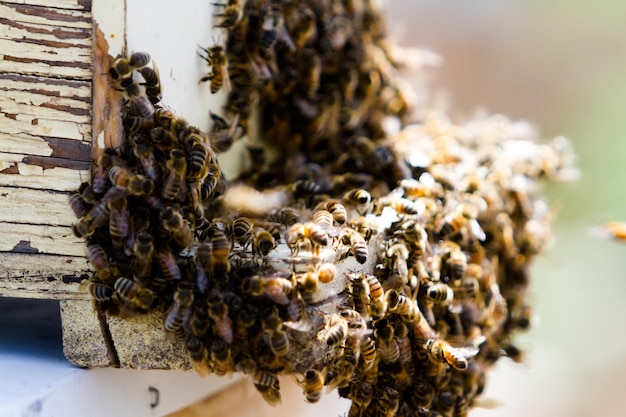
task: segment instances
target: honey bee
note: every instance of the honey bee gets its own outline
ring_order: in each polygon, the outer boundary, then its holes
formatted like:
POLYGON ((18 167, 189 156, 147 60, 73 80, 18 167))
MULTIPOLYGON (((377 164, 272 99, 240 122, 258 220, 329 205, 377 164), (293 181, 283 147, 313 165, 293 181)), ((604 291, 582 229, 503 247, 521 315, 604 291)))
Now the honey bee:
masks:
POLYGON ((445 262, 448 273, 450 279, 455 280, 461 279, 464 277, 467 267, 467 256, 463 253, 458 244, 448 241, 444 245, 444 250, 442 256, 442 262, 445 262))
POLYGON ((128 97, 131 104, 138 114, 147 119, 150 119, 154 116, 155 110, 153 105, 149 98, 145 95, 141 88, 137 83, 132 82, 123 88, 128 97))
POLYGON ((394 338, 394 328, 389 324, 387 324, 375 330, 375 336, 377 339, 377 345, 380 351, 381 357, 384 362, 388 364, 397 362, 399 358, 400 354, 397 342, 394 338))
POLYGON ((373 221, 363 216, 359 216, 350 220, 348 224, 352 228, 361 234, 364 238, 366 242, 369 242, 372 236, 378 234, 378 225, 373 221))
POLYGON ((301 5, 293 15, 295 20, 291 21, 288 21, 289 31, 297 49, 301 50, 317 37, 317 30, 316 23, 317 21, 315 13, 309 8, 303 5, 301 5))
POLYGON ((165 177, 165 181, 162 188, 161 197, 166 200, 171 200, 178 199, 182 200, 181 195, 181 190, 185 191, 183 187, 186 173, 186 160, 184 151, 177 149, 172 149, 169 154, 169 158, 166 163, 167 176, 165 177))
POLYGON ((189 225, 183 218, 181 213, 170 206, 166 206, 161 210, 160 215, 161 222, 165 230, 171 233, 172 236, 179 245, 184 248, 190 247, 193 242, 193 234, 189 225))
POLYGON ((325 341, 328 346, 335 346, 341 344, 346 340, 348 333, 348 322, 342 317, 334 313, 327 321, 326 328, 321 331, 318 336, 320 339, 325 341))
POLYGON ((73 225, 73 231, 77 237, 87 237, 93 234, 97 228, 104 226, 109 221, 110 213, 108 207, 103 201, 91 208, 86 215, 81 218, 78 223, 73 225))
POLYGON ((290 298, 294 292, 295 288, 294 284, 290 280, 279 277, 264 277, 254 276, 249 280, 248 292, 253 295, 257 296, 264 295, 271 299, 274 302, 278 304, 285 305, 289 304, 290 298))
POLYGON ((215 45, 207 49, 205 48, 200 48, 206 55, 199 54, 211 67, 212 71, 200 79, 200 82, 210 81, 210 90, 212 94, 216 93, 221 89, 224 84, 230 90, 230 83, 228 73, 228 59, 223 46, 215 45))
POLYGON ((425 381, 421 381, 415 384, 411 392, 410 400, 412 405, 417 408, 421 407, 425 408, 429 408, 433 401, 435 394, 435 390, 433 386, 429 383, 425 381))
POLYGON ((296 281, 297 282, 296 287, 299 293, 306 303, 312 303, 317 292, 319 285, 319 281, 318 274, 314 272, 306 272, 308 273, 301 274, 297 276, 296 281))
POLYGON ((210 374, 210 370, 206 363, 207 357, 207 351, 203 343, 199 337, 195 336, 190 336, 186 343, 187 352, 189 353, 189 357, 194 368, 197 373, 201 376, 206 376, 210 374))
POLYGON ((396 239, 391 239, 387 244, 385 252, 385 258, 388 268, 395 273, 397 273, 401 278, 404 285, 408 282, 408 266, 409 252, 406 246, 403 242, 396 239))
POLYGON ((325 210, 316 210, 313 215, 313 222, 321 227, 325 230, 329 230, 333 225, 333 216, 329 211, 325 210))
POLYGON ((310 99, 314 98, 320 86, 320 79, 322 67, 320 58, 316 50, 308 49, 304 49, 301 54, 302 76, 300 82, 304 90, 305 96, 310 99))
POLYGON ((363 189, 352 189, 344 194, 343 199, 345 205, 355 208, 360 215, 364 215, 368 212, 372 205, 372 198, 371 194, 367 191, 363 189))
POLYGON ((171 281, 180 281, 182 278, 182 273, 174 255, 170 249, 165 247, 158 250, 157 253, 158 260, 165 278, 171 281))
POLYGON ((395 290, 391 288, 385 295, 389 312, 397 314, 403 317, 407 322, 419 321, 421 317, 421 313, 416 303, 404 295, 400 294, 395 290))
POLYGON ((337 271, 335 265, 331 263, 322 263, 317 269, 317 277, 320 283, 326 284, 332 282, 336 276, 337 271))
POLYGON ((188 166, 186 177, 188 182, 201 181, 205 179, 208 174, 208 170, 209 148, 196 137, 200 135, 192 135, 191 138, 187 138, 187 144, 189 157, 188 166))
POLYGON ((455 282, 453 289, 454 293, 454 299, 462 300, 465 299, 472 299, 478 294, 480 285, 478 279, 469 276, 455 282))
POLYGON ((155 182, 159 180, 159 168, 151 145, 147 139, 142 136, 138 136, 134 141, 133 152, 138 159, 143 169, 143 171, 148 178, 155 182))
POLYGON ((404 196, 412 200, 416 200, 423 197, 432 198, 436 199, 441 197, 444 192, 442 185, 436 181, 430 172, 425 172, 420 175, 419 180, 411 179, 405 179, 400 181, 399 186, 404 190, 404 196))
POLYGON ((452 301, 454 297, 454 291, 447 284, 441 283, 431 283, 426 286, 426 290, 425 295, 429 300, 440 303, 448 303, 452 301))
POLYGON ((399 356, 398 360, 401 365, 406 365, 412 362, 412 350, 411 343, 408 337, 408 327, 404 323, 400 322, 395 326, 394 330, 394 334, 399 350, 399 356))
POLYGON ((385 300, 385 295, 384 290, 381 284, 378 280, 374 275, 366 275, 366 281, 369 287, 369 295, 370 299, 369 306, 369 312, 372 317, 376 318, 380 318, 384 316, 387 308, 385 300))
POLYGON ((373 205, 372 213, 377 214, 381 214, 384 207, 389 207, 394 209, 398 214, 405 215, 416 215, 420 214, 425 211, 425 206, 419 202, 415 202, 411 200, 405 198, 387 197, 379 198, 373 205))
POLYGON ((292 256, 296 256, 303 247, 307 251, 312 252, 315 256, 319 255, 320 248, 329 244, 329 238, 327 233, 318 225, 315 223, 309 222, 307 223, 296 223, 288 229, 286 236, 286 244, 290 247, 292 256))
POLYGON ((362 315, 368 315, 369 297, 370 295, 369 290, 369 286, 362 274, 351 274, 348 276, 349 282, 349 288, 354 306, 354 310, 358 312, 362 315))
POLYGON ((150 289, 143 287, 129 279, 124 277, 118 277, 114 284, 114 289, 121 298, 131 303, 135 306, 142 309, 149 309, 155 299, 155 294, 150 289))
POLYGON ((274 407, 280 405, 282 402, 280 394, 279 381, 275 374, 268 371, 258 369, 253 378, 255 386, 269 405, 274 407))
POLYGON ((305 396, 307 402, 312 403, 318 402, 321 397, 324 384, 324 378, 321 372, 317 370, 313 369, 308 369, 304 375, 303 388, 303 392, 305 396))
POLYGON ((274 354, 279 357, 285 356, 289 353, 290 345, 289 340, 278 315, 271 315, 263 320, 263 326, 268 338, 270 348, 274 354))
POLYGON ((618 221, 608 221, 597 227, 593 229, 593 233, 600 237, 607 239, 615 239, 621 241, 626 241, 626 223, 618 221))
POLYGON ((166 315, 164 323, 165 330, 177 336, 183 336, 186 328, 191 317, 192 309, 194 298, 193 287, 181 281, 175 292, 173 301, 166 315))
POLYGON ((372 400, 374 392, 372 384, 364 382, 358 382, 353 385, 352 390, 352 405, 349 411, 348 417, 358 417, 362 416, 364 412, 368 407, 372 400))
POLYGON ((96 273, 101 280, 107 281, 113 277, 113 272, 110 266, 107 254, 104 250, 100 245, 93 244, 87 246, 87 256, 96 273))
POLYGON ((438 363, 446 364, 458 370, 464 370, 468 368, 468 360, 475 356, 479 352, 479 348, 472 344, 462 347, 454 347, 444 340, 438 339, 429 339, 424 343, 424 348, 429 357, 434 361, 438 363))
MULTIPOLYGON (((260 40, 260 45, 263 50, 268 51, 273 49, 278 37, 279 33, 284 32, 284 20, 280 7, 272 6, 263 19, 261 27, 260 40)), ((291 38, 289 38, 292 42, 291 38)))
POLYGON ((365 240, 361 234, 352 229, 344 228, 340 236, 339 240, 342 244, 350 249, 340 258, 343 259, 351 253, 354 255, 358 263, 363 264, 367 261, 368 254, 369 252, 367 244, 365 240))
POLYGON ((365 336, 359 345, 360 355, 363 360, 363 369, 366 370, 370 369, 377 357, 377 351, 375 342, 369 336, 365 336))
MULTIPOLYGON (((179 145, 179 141, 177 136, 170 130, 168 130, 161 126, 158 126, 150 130, 149 135, 151 139, 151 143, 158 149, 164 152, 169 152, 175 149, 179 145)), ((180 154, 176 155, 180 158, 180 154)))
POLYGON ((221 298, 209 303, 208 314, 211 319, 215 322, 214 328, 216 333, 223 341, 229 345, 232 344, 233 338, 233 325, 232 321, 228 315, 229 309, 225 302, 221 298))
POLYGON ((217 152, 224 152, 228 150, 234 142, 241 138, 245 133, 244 127, 239 124, 240 115, 236 114, 233 118, 230 124, 224 119, 216 114, 210 113, 210 115, 214 123, 213 131, 209 135, 209 140, 213 149, 217 152))
POLYGON ((249 218, 245 217, 239 217, 234 219, 231 226, 232 232, 233 240, 241 245, 244 250, 250 243, 252 239, 252 231, 254 224, 249 218))
POLYGON ((91 206, 89 203, 87 203, 80 193, 74 193, 69 196, 69 202, 70 206, 76 217, 76 218, 80 219, 86 215, 91 206))
POLYGON ((389 387, 385 387, 383 394, 378 403, 378 407, 384 417, 391 417, 395 416, 398 409, 400 405, 400 393, 396 390, 389 387))
POLYGON ((144 84, 146 95, 152 104, 157 104, 162 98, 160 79, 158 69, 154 63, 152 68, 146 66, 140 69, 140 73, 144 79, 144 84))
POLYGON ((435 231, 442 237, 445 237, 459 232, 466 227, 471 232, 474 237, 480 241, 483 241, 487 238, 485 234, 477 220, 473 217, 469 208, 462 204, 459 204, 455 209, 444 216, 435 231))
POLYGON ((264 229, 260 228, 255 228, 253 235, 253 254, 256 256, 267 257, 270 251, 276 248, 277 244, 273 235, 268 231, 264 229))
POLYGON ((231 351, 229 347, 221 338, 216 338, 212 341, 210 350, 211 352, 211 357, 214 363, 214 373, 219 376, 223 376, 232 372, 232 368, 231 351))
POLYGON ((274 213, 270 215, 270 220, 274 219, 281 224, 287 227, 290 227, 301 221, 301 216, 299 211, 293 208, 285 207, 280 209, 274 213))
POLYGON ((102 301, 109 300, 113 295, 114 289, 107 285, 97 282, 88 281, 87 288, 88 291, 95 300, 102 301))
POLYGON ((216 17, 222 18, 215 24, 215 27, 228 29, 232 29, 240 23, 242 19, 243 15, 243 11, 245 4, 247 0, 227 0, 227 3, 213 3, 219 7, 223 7, 221 13, 214 14, 215 18, 216 17))
POLYGON ((211 247, 212 259, 211 266, 214 278, 216 278, 220 281, 225 281, 231 268, 230 261, 229 262, 230 245, 224 232, 217 230, 214 233, 211 239, 211 247))
POLYGON ((109 178, 114 185, 127 190, 132 194, 137 195, 146 195, 151 194, 154 189, 154 181, 139 174, 134 174, 127 169, 120 166, 112 166, 109 171, 109 178))

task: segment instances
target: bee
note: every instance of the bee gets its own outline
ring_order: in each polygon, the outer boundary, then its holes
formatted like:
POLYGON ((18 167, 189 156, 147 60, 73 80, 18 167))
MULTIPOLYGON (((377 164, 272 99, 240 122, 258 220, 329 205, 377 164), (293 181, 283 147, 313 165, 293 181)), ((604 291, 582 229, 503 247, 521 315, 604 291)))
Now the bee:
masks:
POLYGON ((87 237, 93 234, 97 228, 104 226, 109 221, 110 215, 109 209, 103 201, 91 208, 87 214, 80 219, 79 222, 73 225, 73 231, 77 237, 87 237))
POLYGON ((386 307, 385 296, 384 290, 381 284, 376 277, 372 275, 366 276, 366 281, 369 288, 369 295, 370 299, 369 304, 369 312, 372 317, 376 318, 380 318, 384 316, 386 311, 386 307))
POLYGON ((383 361, 388 364, 397 362, 400 355, 398 344, 394 338, 394 328, 389 324, 387 324, 375 330, 375 336, 377 340, 377 344, 383 361))
MULTIPOLYGON (((240 115, 236 114, 233 118, 230 124, 224 119, 216 114, 210 113, 210 115, 214 123, 213 131, 209 135, 209 139, 212 148, 217 152, 224 152, 228 150, 233 143, 245 135, 245 128, 239 124, 240 115)), ((249 146, 248 151, 253 148, 249 146)))
POLYGON ((201 181, 205 179, 208 173, 209 148, 196 136, 200 135, 192 135, 191 138, 187 138, 187 145, 189 157, 186 178, 188 182, 201 181))
POLYGON ((290 247, 292 256, 294 256, 298 254, 301 248, 303 248, 307 251, 312 252, 315 256, 319 255, 320 247, 329 245, 329 238, 327 233, 318 225, 315 223, 309 222, 307 223, 296 223, 288 229, 286 236, 286 244, 290 247))
POLYGON ((268 51, 273 49, 278 37, 279 32, 284 31, 284 20, 283 15, 279 7, 273 6, 269 10, 265 15, 261 25, 260 42, 260 46, 263 50, 268 51))
POLYGON ((214 277, 219 279, 220 281, 224 281, 231 269, 230 260, 229 262, 230 245, 224 232, 217 230, 214 233, 211 239, 211 248, 212 258, 211 267, 214 277))
POLYGON ((269 219, 274 219, 282 225, 287 226, 285 227, 290 227, 301 221, 301 216, 299 211, 293 208, 285 207, 280 209, 271 215, 269 219))
POLYGON ((466 227, 471 232, 474 237, 480 241, 484 241, 486 237, 485 233, 478 222, 472 214, 468 207, 460 203, 454 210, 445 215, 437 226, 435 230, 442 238, 459 232, 466 227))
POLYGON ((187 351, 189 355, 190 360, 196 372, 201 376, 205 376, 209 375, 211 371, 207 365, 207 351, 203 343, 199 337, 195 336, 190 336, 187 341, 186 344, 187 351))
POLYGON ((133 152, 138 159, 145 175, 150 179, 155 182, 159 180, 159 167, 151 145, 148 139, 143 136, 137 136, 134 141, 133 152))
MULTIPOLYGON (((151 139, 151 143, 158 149, 164 152, 169 152, 175 149, 179 145, 179 141, 177 136, 172 131, 167 129, 162 126, 158 126, 150 130, 149 135, 151 139)), ((180 158, 180 154, 176 155, 180 158)))
POLYGON ((268 338, 270 349, 276 356, 281 357, 286 355, 289 353, 290 345, 289 340, 278 315, 273 314, 263 320, 263 326, 268 338))
POLYGON ((310 99, 314 98, 319 88, 322 65, 318 52, 312 49, 304 49, 302 52, 300 59, 301 59, 300 64, 302 65, 301 74, 302 77, 300 81, 301 84, 304 89, 305 96, 310 99))
POLYGON ((150 63, 151 59, 151 55, 145 52, 135 52, 133 53, 132 53, 129 59, 129 65, 134 68, 140 68, 144 67, 150 63))
POLYGON ((171 281, 180 281, 182 278, 182 273, 178 265, 175 257, 171 250, 171 249, 163 247, 158 250, 157 253, 158 260, 165 278, 171 281))
POLYGON ((279 381, 275 374, 264 370, 258 369, 254 375, 253 381, 256 388, 261 394, 268 404, 275 407, 282 403, 280 392, 279 381))
POLYGON ((391 417, 395 416, 398 409, 400 405, 400 393, 396 390, 389 387, 385 387, 383 393, 383 394, 378 403, 378 407, 384 417, 391 417))
POLYGON ((374 392, 372 384, 364 382, 358 382, 353 385, 352 390, 352 405, 349 412, 348 417, 358 417, 362 416, 364 412, 368 407, 373 397, 374 392))
POLYGON ((369 286, 364 277, 363 274, 351 274, 348 276, 349 282, 349 288, 354 307, 354 310, 358 312, 362 315, 368 315, 369 297, 370 295, 369 290, 369 286))
POLYGON ((321 397, 324 384, 324 378, 321 372, 317 370, 313 369, 308 369, 304 375, 303 388, 303 394, 305 395, 306 401, 310 403, 314 403, 318 401, 321 397))
POLYGON ((223 341, 229 345, 233 343, 233 325, 232 321, 228 315, 229 310, 227 304, 220 298, 209 303, 208 314, 210 318, 214 321, 214 328, 216 333, 223 341))
POLYGON ((408 281, 408 266, 409 252, 405 244, 401 240, 393 239, 387 242, 387 246, 385 252, 385 261, 389 269, 400 276, 405 285, 408 281))
POLYGON ((597 227, 593 229, 593 233, 600 237, 607 239, 615 239, 621 241, 626 241, 626 223, 618 221, 608 221, 597 227))
POLYGON ((354 355, 345 353, 336 359, 332 366, 333 371, 337 375, 334 379, 329 381, 328 376, 325 379, 325 383, 330 391, 336 387, 340 389, 348 387, 354 376, 354 372, 356 368, 356 360, 354 355))
POLYGON ((385 295, 387 301, 388 311, 402 316, 404 320, 410 322, 415 321, 419 321, 422 315, 417 305, 414 301, 392 289, 391 288, 385 295))
POLYGON ((329 211, 325 210, 316 210, 313 215, 313 222, 318 225, 325 230, 329 230, 333 225, 333 216, 329 211))
POLYGON ((256 256, 267 257, 270 251, 276 248, 277 244, 273 235, 268 231, 264 229, 260 228, 255 228, 253 235, 253 254, 256 256))
POLYGON ((166 231, 170 232, 175 241, 182 247, 185 248, 190 247, 193 242, 193 234, 189 225, 183 218, 181 213, 170 206, 166 206, 161 210, 160 215, 161 223, 166 231))
POLYGON ((320 339, 325 341, 328 346, 335 346, 341 344, 346 340, 348 333, 348 322, 344 318, 337 314, 333 314, 327 321, 326 328, 322 330, 318 336, 320 339))
POLYGON ((394 331, 394 336, 395 336, 399 351, 399 356, 398 360, 401 365, 406 365, 412 362, 412 350, 411 343, 408 337, 408 327, 404 323, 400 322, 395 326, 394 331))
POLYGON ((146 119, 150 119, 154 116, 155 110, 153 105, 149 98, 145 95, 141 88, 139 84, 132 82, 124 87, 124 91, 128 97, 131 104, 134 109, 140 115, 146 119))
POLYGON ((247 0, 227 0, 227 3, 214 3, 215 6, 224 7, 221 13, 214 14, 215 18, 216 17, 222 18, 215 24, 215 27, 228 29, 232 29, 240 23, 242 19, 243 15, 243 11, 246 1, 247 0))
POLYGON ((173 301, 166 315, 164 323, 165 330, 177 336, 183 336, 186 326, 190 320, 194 298, 193 287, 183 282, 180 282, 175 292, 173 301))
POLYGON ((113 278, 113 272, 110 266, 109 262, 108 257, 102 246, 96 244, 92 244, 87 246, 87 256, 96 273, 101 280, 108 280, 113 278))
POLYGON ((454 293, 454 299, 462 300, 465 299, 471 299, 475 298, 478 293, 480 289, 480 285, 477 278, 468 276, 460 280, 455 282, 453 289, 454 293))
POLYGON ((207 49, 201 47, 201 49, 206 55, 199 54, 211 67, 212 71, 200 79, 200 82, 210 81, 210 90, 212 94, 217 93, 225 84, 229 90, 230 88, 230 83, 228 73, 228 59, 223 46, 215 45, 207 49))
POLYGON ((79 219, 85 216, 89 210, 91 206, 89 203, 87 203, 80 193, 74 193, 69 196, 69 202, 70 206, 76 217, 79 219))
POLYGON ((160 79, 158 69, 154 63, 152 68, 146 66, 140 69, 140 73, 144 79, 144 84, 146 95, 152 104, 157 104, 162 98, 160 79))
POLYGON ((162 187, 161 197, 166 200, 180 199, 181 191, 183 188, 186 171, 186 159, 184 151, 177 149, 172 149, 169 154, 169 158, 166 163, 166 168, 167 174, 162 187))
POLYGON ((374 221, 370 220, 363 216, 359 216, 350 220, 348 224, 349 226, 361 234, 364 238, 366 242, 369 242, 372 236, 378 234, 378 225, 374 221))
POLYGON ((114 289, 111 287, 102 283, 89 281, 87 285, 87 290, 95 300, 102 301, 109 300, 113 295, 114 289))
POLYGON ((143 287, 129 279, 124 277, 118 277, 114 284, 114 289, 121 298, 131 303, 136 307, 147 310, 153 303, 155 299, 155 294, 150 289, 143 287))
POLYGON ((447 284, 441 283, 433 283, 426 285, 425 297, 429 300, 435 302, 442 303, 446 304, 452 301, 454 297, 454 291, 447 284))
POLYGON ((436 399, 437 403, 436 409, 440 412, 442 416, 452 416, 453 414, 455 405, 457 401, 457 396, 451 392, 447 391, 439 392, 439 393, 436 399))
POLYGON ((455 280, 461 279, 464 277, 467 267, 467 257, 461 250, 459 245, 453 242, 447 241, 444 244, 444 250, 442 256, 442 261, 445 261, 447 271, 450 279, 455 280))
POLYGON ((130 78, 132 81, 132 72, 134 68, 126 57, 122 56, 118 56, 111 67, 109 69, 109 73, 112 79, 119 82, 121 84, 130 78))
POLYGON ((368 336, 365 336, 359 345, 360 355, 363 360, 363 370, 369 370, 372 366, 377 357, 377 352, 376 345, 373 339, 368 336))
POLYGON ((132 194, 137 195, 148 195, 152 193, 154 189, 154 181, 139 174, 134 174, 127 169, 120 166, 112 166, 109 171, 109 178, 114 185, 127 190, 132 194))
POLYGON ((293 15, 295 21, 288 21, 289 31, 297 49, 301 50, 317 37, 317 21, 315 13, 309 8, 302 4, 293 15))
POLYGON ((363 189, 353 189, 346 192, 343 197, 344 204, 351 207, 354 207, 360 215, 364 215, 368 212, 372 205, 372 198, 371 194, 367 191, 363 189))
POLYGON ((362 235, 354 230, 348 228, 344 228, 340 236, 339 240, 341 244, 349 248, 347 252, 340 258, 343 259, 351 253, 354 255, 358 263, 363 264, 367 261, 369 250, 366 242, 362 235))
POLYGON ((479 348, 472 344, 462 347, 454 347, 444 340, 438 339, 429 339, 424 343, 424 348, 431 360, 437 363, 446 364, 458 370, 464 370, 468 368, 468 360, 475 356, 479 352, 479 348))
POLYGON ((252 231, 254 224, 249 218, 245 217, 239 217, 234 219, 231 227, 233 240, 241 245, 245 249, 250 243, 252 239, 252 231))
POLYGON ((420 214, 425 211, 425 207, 421 201, 415 202, 405 198, 387 197, 383 197, 385 198, 380 198, 373 204, 373 208, 372 212, 375 214, 381 214, 384 207, 389 207, 395 210, 398 214, 403 215, 416 215, 420 214))
POLYGON ((293 294, 295 290, 295 286, 290 280, 279 277, 264 277, 254 276, 249 280, 248 292, 252 295, 257 296, 264 295, 271 299, 274 302, 278 304, 285 305, 289 304, 290 298, 293 294))
POLYGON ((320 283, 326 284, 332 282, 336 276, 337 271, 335 265, 331 263, 323 263, 317 267, 317 277, 320 283))
POLYGON ((404 190, 404 196, 412 200, 424 197, 436 199, 441 197, 444 192, 443 186, 435 180, 431 173, 425 172, 420 175, 419 180, 411 179, 404 179, 399 182, 399 186, 404 190))
POLYGON ((229 347, 221 338, 216 338, 212 341, 210 350, 211 352, 211 357, 214 363, 214 373, 219 376, 223 376, 231 372, 232 372, 232 368, 231 351, 229 347))
POLYGON ((435 394, 435 390, 433 386, 429 383, 425 381, 421 381, 416 383, 411 391, 410 398, 411 404, 416 408, 422 407, 425 408, 429 408, 433 401, 435 394))

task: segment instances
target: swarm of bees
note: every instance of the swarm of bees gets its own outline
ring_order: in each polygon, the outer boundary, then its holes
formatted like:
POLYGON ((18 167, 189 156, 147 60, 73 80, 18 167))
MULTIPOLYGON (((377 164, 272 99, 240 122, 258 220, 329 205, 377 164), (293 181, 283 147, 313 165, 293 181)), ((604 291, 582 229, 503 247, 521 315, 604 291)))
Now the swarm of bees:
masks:
POLYGON ((524 353, 512 342, 515 332, 529 328, 533 314, 526 297, 530 261, 550 243, 551 210, 536 193, 539 180, 567 180, 575 173, 573 154, 565 138, 540 143, 522 126, 498 115, 457 126, 440 113, 418 117, 399 72, 405 65, 402 50, 386 37, 381 13, 374 1, 272 0, 229 0, 216 6, 216 27, 226 33, 225 45, 202 46, 199 55, 210 65, 210 72, 200 80, 209 82, 211 93, 228 88, 225 116, 212 113, 213 130, 205 134, 162 104, 158 70, 146 52, 117 57, 109 73, 124 96, 125 144, 119 149, 107 149, 95 164, 92 179, 69 198, 78 219, 74 232, 85 239, 94 274, 85 284, 99 309, 122 317, 160 311, 167 337, 184 339, 190 360, 199 374, 229 375, 236 372, 248 375, 263 398, 273 406, 281 403, 278 375, 292 375, 302 387, 306 402, 317 402, 325 390, 353 400, 349 416, 464 416, 484 389, 487 369, 503 355, 521 362, 524 353), (236 178, 223 178, 217 156, 239 139, 248 141, 249 169, 236 178), (261 114, 260 138, 244 138, 256 110, 261 114))

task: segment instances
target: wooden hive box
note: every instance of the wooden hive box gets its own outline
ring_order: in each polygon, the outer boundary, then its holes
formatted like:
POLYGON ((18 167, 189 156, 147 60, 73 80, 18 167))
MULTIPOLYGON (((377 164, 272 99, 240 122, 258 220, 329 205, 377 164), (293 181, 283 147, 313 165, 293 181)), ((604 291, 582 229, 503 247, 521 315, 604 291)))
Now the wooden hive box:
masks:
POLYGON ((211 96, 197 86, 197 81, 206 71, 206 66, 195 54, 197 45, 211 42, 211 7, 199 1, 187 2, 173 10, 168 1, 144 2, 117 0, 27 0, 22 2, 0 1, 0 159, 0 296, 60 300, 65 355, 74 364, 85 367, 112 367, 155 369, 191 369, 182 342, 164 342, 162 319, 154 315, 128 320, 107 317, 94 311, 89 295, 79 290, 79 283, 90 276, 90 268, 85 257, 85 242, 74 235, 71 226, 76 220, 68 204, 68 195, 90 178, 90 164, 105 148, 118 146, 122 131, 120 118, 121 96, 110 86, 108 70, 113 58, 124 49, 149 51, 159 65, 166 100, 175 104, 188 120, 204 129, 209 127, 208 109, 223 98, 211 96), (186 27, 184 46, 177 35, 181 27, 186 27))

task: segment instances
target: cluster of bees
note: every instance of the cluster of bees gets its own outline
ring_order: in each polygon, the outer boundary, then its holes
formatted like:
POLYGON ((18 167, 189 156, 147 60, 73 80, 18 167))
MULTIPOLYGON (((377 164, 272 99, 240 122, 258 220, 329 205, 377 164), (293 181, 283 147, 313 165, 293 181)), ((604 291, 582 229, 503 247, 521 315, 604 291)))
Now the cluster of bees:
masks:
POLYGON ((168 337, 184 339, 192 366, 201 374, 229 375, 235 372, 249 375, 260 394, 272 406, 281 403, 278 375, 293 375, 308 402, 317 402, 325 390, 353 400, 349 416, 464 416, 485 385, 485 371, 503 355, 521 362, 524 353, 511 341, 515 332, 529 327, 532 313, 526 298, 529 262, 550 243, 551 212, 535 191, 539 181, 565 179, 573 172, 571 151, 563 137, 548 143, 536 141, 508 119, 494 117, 457 126, 438 113, 417 119, 399 73, 403 64, 400 49, 387 38, 376 2, 365 0, 334 2, 319 0, 229 0, 216 6, 216 27, 226 32, 225 46, 211 45, 198 53, 211 69, 202 79, 213 94, 223 88, 229 90, 224 116, 210 113, 214 129, 205 134, 162 104, 158 70, 146 52, 117 57, 109 73, 125 99, 123 119, 127 139, 121 149, 107 150, 95 163, 92 179, 69 198, 78 219, 74 232, 85 239, 94 274, 85 285, 101 310, 124 317, 160 311, 168 337), (260 138, 245 137, 250 169, 227 181, 221 173, 217 155, 245 136, 256 110, 260 113, 260 138))

